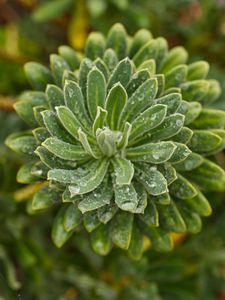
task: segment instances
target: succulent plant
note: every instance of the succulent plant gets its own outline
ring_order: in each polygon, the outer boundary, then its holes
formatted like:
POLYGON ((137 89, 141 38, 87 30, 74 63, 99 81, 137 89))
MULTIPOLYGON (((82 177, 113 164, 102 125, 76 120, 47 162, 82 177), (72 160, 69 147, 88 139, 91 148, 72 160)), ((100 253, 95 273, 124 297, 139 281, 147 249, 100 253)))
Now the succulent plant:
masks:
POLYGON ((50 56, 50 69, 37 63, 30 62, 25 65, 25 73, 34 90, 23 93, 15 105, 16 112, 34 129, 10 135, 5 142, 13 150, 23 154, 28 161, 19 171, 17 178, 20 183, 44 182, 41 188, 34 196, 32 202, 33 211, 56 205, 59 209, 52 228, 52 239, 58 247, 62 246, 75 231, 85 228, 91 234, 91 242, 94 250, 101 255, 107 255, 113 244, 128 251, 131 257, 139 259, 144 249, 144 237, 149 238, 152 247, 159 251, 168 251, 173 247, 170 232, 183 232, 197 233, 201 228, 201 217, 211 214, 211 207, 204 194, 207 191, 221 191, 225 189, 225 173, 215 162, 213 155, 225 148, 225 113, 209 107, 221 93, 218 81, 206 79, 209 67, 207 62, 201 61, 187 64, 188 55, 184 47, 176 47, 170 50, 164 37, 153 38, 150 32, 144 29, 139 30, 133 37, 128 36, 122 24, 115 24, 110 30, 106 38, 101 33, 93 32, 88 37, 84 53, 78 53, 68 46, 60 46, 58 53, 50 56))

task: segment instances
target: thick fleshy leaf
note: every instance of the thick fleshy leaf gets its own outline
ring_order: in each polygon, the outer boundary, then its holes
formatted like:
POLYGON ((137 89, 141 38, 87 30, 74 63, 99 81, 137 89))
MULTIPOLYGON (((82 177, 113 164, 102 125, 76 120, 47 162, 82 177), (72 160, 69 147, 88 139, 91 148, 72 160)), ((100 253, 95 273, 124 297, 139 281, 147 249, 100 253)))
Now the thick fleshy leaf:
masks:
POLYGON ((50 135, 47 130, 43 127, 39 127, 33 130, 32 131, 33 134, 37 142, 42 143, 43 141, 49 137, 50 137, 50 135))
POLYGON ((153 104, 153 99, 155 98, 157 91, 157 80, 155 79, 149 79, 142 84, 132 95, 128 100, 127 104, 124 109, 120 119, 120 124, 121 124, 127 120, 129 121, 133 121, 137 115, 145 109, 149 107, 153 104))
POLYGON ((195 197, 197 195, 197 191, 193 185, 184 177, 179 174, 177 174, 177 179, 169 186, 169 190, 171 194, 178 198, 183 199, 187 199, 195 197))
POLYGON ((129 51, 129 56, 132 57, 138 52, 140 48, 148 42, 152 37, 152 36, 151 32, 145 29, 139 29, 135 34, 132 41, 129 51))
POLYGON ((33 155, 35 150, 38 145, 36 139, 28 132, 22 132, 18 133, 14 133, 7 137, 7 138, 5 141, 5 143, 9 148, 18 153, 23 154, 33 155))
POLYGON ((215 191, 224 191, 225 189, 225 172, 219 166, 212 162, 206 159, 205 158, 203 162, 200 166, 189 173, 188 172, 186 176, 188 176, 193 182, 198 184, 198 186, 206 190, 215 191))
POLYGON ((95 134, 98 128, 100 128, 104 127, 105 122, 107 114, 107 111, 102 108, 98 106, 97 109, 96 117, 94 121, 92 129, 94 134, 95 134))
POLYGON ((204 94, 204 98, 201 99, 201 102, 207 106, 208 106, 216 100, 220 95, 222 91, 219 83, 217 80, 207 80, 209 85, 208 90, 206 94, 205 96, 204 94))
POLYGON ((58 169, 50 169, 48 173, 48 180, 53 180, 54 182, 65 183, 72 184, 75 182, 79 175, 79 171, 78 173, 76 170, 58 169))
POLYGON ((150 139, 152 140, 150 141, 155 141, 164 140, 170 138, 178 133, 182 128, 184 124, 185 117, 181 114, 176 113, 174 114, 169 116, 165 118, 163 122, 157 127, 155 128, 150 131, 151 135, 150 139))
POLYGON ((100 221, 100 222, 105 224, 109 222, 114 216, 118 210, 118 206, 115 204, 111 202, 110 204, 102 207, 98 209, 98 218, 100 221))
POLYGON ((107 87, 109 91, 113 86, 116 83, 121 83, 122 86, 126 87, 131 77, 133 68, 132 65, 131 60, 130 62, 129 58, 125 58, 119 62, 113 71, 108 81, 108 85, 107 87))
POLYGON ((187 101, 201 101, 207 93, 209 86, 209 85, 208 81, 204 80, 196 80, 192 81, 189 81, 181 85, 183 99, 184 99, 187 101))
POLYGON ((156 64, 154 59, 150 59, 145 61, 139 66, 138 65, 137 71, 139 71, 147 69, 151 77, 152 75, 154 79, 154 77, 156 72, 156 64))
POLYGON ((73 204, 69 204, 69 205, 65 211, 63 221, 63 225, 66 231, 69 232, 72 230, 73 230, 78 226, 79 226, 82 221, 82 215, 78 208, 77 209, 77 205, 73 204))
POLYGON ((24 69, 26 76, 28 80, 32 87, 36 90, 44 91, 48 83, 52 83, 53 81, 53 79, 49 69, 42 65, 38 63, 34 62, 29 62, 25 64, 24 69))
POLYGON ((97 32, 93 32, 91 33, 90 33, 87 39, 85 47, 85 56, 92 60, 94 60, 99 57, 102 57, 104 52, 105 46, 105 39, 103 35, 101 33, 97 32))
POLYGON ((52 230, 52 239, 55 245, 59 248, 63 246, 68 239, 72 236, 73 232, 74 231, 67 232, 64 227, 63 220, 64 222, 64 217, 67 207, 62 207, 59 211, 57 215, 54 220, 52 230))
MULTIPOLYGON (((45 123, 43 118, 43 114, 42 114, 47 108, 47 106, 43 105, 39 106, 37 106, 33 107, 33 111, 34 117, 39 126, 44 127, 45 127, 45 123)), ((52 114, 54 114, 53 111, 52 114)))
POLYGON ((117 151, 117 145, 121 137, 121 133, 117 131, 113 131, 108 128, 109 127, 105 127, 102 129, 98 128, 96 132, 96 139, 99 147, 102 152, 103 155, 106 156, 111 157, 115 155, 117 151))
POLYGON ((202 106, 199 102, 195 102, 193 101, 188 103, 188 110, 185 114, 185 125, 187 125, 191 123, 197 118, 198 118, 198 117, 202 110, 202 106))
POLYGON ((139 173, 137 179, 145 188, 147 192, 151 195, 158 195, 168 192, 168 188, 166 179, 165 178, 162 174, 162 173, 158 171, 155 167, 150 167, 147 165, 138 165, 137 169, 139 173))
POLYGON ((23 165, 20 168, 17 174, 16 179, 19 183, 32 183, 37 181, 38 179, 37 177, 31 174, 31 171, 33 167, 36 162, 37 161, 32 161, 23 165))
POLYGON ((186 159, 180 162, 174 164, 174 167, 179 171, 190 171, 200 166, 203 161, 203 157, 201 155, 192 152, 186 159))
POLYGON ((202 225, 201 217, 195 212, 194 212, 188 208, 181 205, 183 204, 179 203, 178 207, 180 212, 182 216, 186 226, 187 232, 194 234, 195 234, 201 231, 202 225))
POLYGON ((135 224, 133 227, 131 240, 130 245, 128 250, 129 256, 133 259, 137 260, 141 259, 144 249, 144 237, 137 225, 135 224))
POLYGON ((78 194, 84 194, 92 191, 98 187, 100 185, 104 178, 108 168, 109 162, 105 159, 100 160, 102 161, 98 160, 91 165, 89 169, 89 173, 76 179, 76 183, 68 187, 70 191, 72 196, 78 194))
POLYGON ((59 193, 46 186, 42 188, 34 195, 32 202, 32 209, 35 210, 44 209, 52 206, 59 203, 61 199, 59 198, 61 198, 59 193))
POLYGON ((168 185, 169 185, 177 179, 177 176, 176 171, 173 166, 169 163, 163 163, 165 164, 161 164, 157 165, 158 172, 159 171, 160 171, 166 179, 168 185))
POLYGON ((68 187, 66 187, 62 195, 62 202, 67 203, 69 202, 70 203, 76 204, 74 203, 77 202, 81 201, 81 199, 82 199, 80 195, 78 195, 71 197, 70 191, 69 191, 68 187))
POLYGON ((182 47, 178 46, 170 50, 168 54, 164 60, 160 69, 160 72, 166 74, 174 67, 181 64, 185 64, 187 60, 188 56, 188 54, 186 50, 182 47))
POLYGON ((173 246, 173 242, 171 236, 165 231, 160 228, 153 227, 149 227, 147 232, 146 232, 147 234, 150 238, 152 244, 155 250, 161 252, 167 252, 172 250, 173 246))
POLYGON ((184 144, 187 144, 190 140, 193 134, 193 131, 187 127, 183 127, 176 135, 172 137, 172 141, 184 144))
POLYGON ((94 65, 92 61, 90 59, 86 58, 84 58, 81 63, 80 65, 79 72, 79 78, 78 82, 80 87, 81 88, 84 99, 86 99, 87 80, 87 79, 89 71, 90 72, 94 65))
POLYGON ((111 248, 111 241, 110 237, 109 226, 105 225, 100 225, 97 229, 92 232, 91 237, 91 244, 94 251, 100 255, 106 255, 110 252, 111 248))
POLYGON ((117 149, 124 149, 128 146, 130 135, 132 129, 132 125, 128 122, 126 122, 123 130, 122 135, 117 147, 119 148, 117 149))
POLYGON ((135 64, 137 67, 143 63, 145 61, 150 59, 154 59, 157 57, 158 45, 157 41, 155 39, 151 39, 149 42, 142 46, 138 52, 134 55, 133 60, 135 64))
POLYGON ((95 119, 97 111, 97 107, 99 106, 103 108, 104 108, 106 93, 106 85, 105 78, 101 71, 98 70, 97 67, 93 67, 93 69, 89 72, 87 80, 87 104, 89 112, 90 115, 92 119, 95 119))
POLYGON ((83 220, 85 229, 89 232, 91 232, 97 228, 101 223, 98 218, 97 212, 95 211, 89 211, 91 212, 86 212, 83 216, 83 220))
POLYGON ((110 48, 106 50, 103 57, 103 60, 107 66, 110 72, 113 71, 118 63, 118 58, 114 50, 110 48))
POLYGON ((111 237, 114 244, 123 249, 128 249, 130 244, 132 234, 133 222, 133 218, 134 218, 133 214, 128 212, 122 211, 118 211, 116 215, 114 217, 112 221, 111 233, 111 237))
POLYGON ((66 45, 63 45, 58 48, 58 51, 61 57, 67 62, 71 69, 71 70, 75 70, 79 68, 80 63, 81 59, 80 55, 73 49, 70 47, 66 45))
POLYGON ((181 103, 181 94, 177 93, 173 93, 166 95, 160 98, 156 99, 156 104, 162 104, 167 106, 167 114, 169 115, 176 112, 177 109, 181 103))
POLYGON ((107 116, 107 123, 110 128, 110 129, 114 130, 118 129, 118 122, 122 111, 127 101, 127 95, 126 91, 120 83, 116 83, 110 90, 107 97, 106 102, 106 109, 108 113, 107 116))
POLYGON ((138 204, 138 197, 133 185, 131 184, 129 185, 115 185, 114 188, 115 198, 115 202, 117 205, 121 210, 133 212, 133 210, 135 210, 138 204))
POLYGON ((191 154, 191 150, 184 144, 178 143, 175 142, 176 148, 173 154, 169 160, 170 163, 176 163, 180 162, 184 160, 191 154))
POLYGON ((103 206, 111 204, 110 203, 110 201, 113 195, 113 192, 111 184, 108 183, 106 179, 99 187, 92 192, 86 195, 83 195, 83 199, 78 205, 79 210, 83 213, 86 213, 84 212, 95 210, 103 206))
POLYGON ((143 214, 148 203, 148 195, 143 185, 141 185, 137 182, 134 182, 133 184, 137 194, 138 199, 138 203, 137 207, 133 211, 133 213, 138 214, 143 214))
POLYGON ((160 96, 163 92, 165 88, 165 78, 164 74, 157 74, 152 77, 155 78, 156 78, 158 83, 158 89, 157 93, 156 98, 160 97, 160 96))
POLYGON ((156 127, 162 123, 166 115, 167 109, 167 105, 157 104, 147 109, 136 118, 132 124, 132 130, 129 139, 129 144, 132 144, 132 140, 133 141, 146 133, 152 129, 156 127))
POLYGON ((171 142, 161 142, 157 143, 151 143, 127 149, 127 157, 133 161, 142 161, 151 163, 155 164, 159 164, 164 162, 170 159, 176 148, 175 144, 171 142))
POLYGON ((160 195, 155 196, 151 196, 152 200, 153 202, 154 200, 154 203, 162 205, 166 205, 170 204, 171 200, 169 192, 168 193, 164 193, 160 195))
POLYGON ((142 70, 135 72, 135 73, 131 78, 131 79, 126 88, 126 90, 129 98, 135 91, 136 91, 139 86, 143 84, 146 80, 150 78, 151 75, 150 74, 148 70, 149 69, 142 69, 142 70))
POLYGON ((182 233, 186 232, 186 226, 181 214, 180 213, 176 205, 172 200, 169 205, 158 205, 158 207, 160 214, 160 223, 165 230, 175 232, 182 233))
POLYGON ((207 76, 209 69, 209 64, 205 61, 198 61, 193 63, 188 66, 187 80, 191 81, 192 80, 205 79, 206 75, 207 76))
POLYGON ((171 87, 178 86, 186 80, 187 70, 188 69, 186 65, 182 64, 173 68, 166 74, 165 79, 165 89, 167 89, 171 87))
POLYGON ((67 62, 60 56, 55 54, 51 54, 50 57, 50 64, 53 76, 55 82, 58 86, 62 86, 62 82, 63 74, 65 70, 70 70, 70 68, 67 62))
POLYGON ((95 65, 98 69, 99 70, 101 71, 105 78, 105 79, 107 83, 109 76, 109 70, 107 66, 103 60, 98 57, 94 62, 95 65))
POLYGON ((50 84, 52 85, 47 85, 46 92, 47 100, 50 107, 54 112, 56 106, 62 105, 66 104, 64 102, 64 98, 62 90, 58 87, 58 86, 50 84))
POLYGON ((160 70, 162 63, 163 63, 166 56, 168 52, 168 44, 166 39, 162 37, 158 37, 157 39, 156 37, 157 44, 158 42, 158 47, 157 56, 155 60, 156 60, 157 70, 160 70))
POLYGON ((195 152, 207 154, 207 152, 209 152, 213 150, 219 146, 222 142, 222 140, 219 135, 217 135, 208 130, 194 130, 193 133, 193 135, 189 143, 188 142, 188 147, 193 151, 195 152))
POLYGON ((93 148, 90 144, 87 136, 82 130, 80 127, 77 132, 78 132, 79 140, 83 147, 86 153, 88 153, 88 154, 96 159, 100 157, 101 157, 101 153, 100 152, 98 148, 97 150, 96 146, 94 150, 93 148))
POLYGON ((156 207, 154 202, 153 201, 149 201, 147 207, 146 207, 143 215, 139 215, 140 219, 149 227, 158 227, 159 225, 159 218, 158 211, 156 207))
POLYGON ((66 160, 70 160, 74 161, 77 160, 81 160, 86 159, 91 157, 86 153, 84 152, 83 148, 79 145, 73 145, 62 141, 56 138, 49 138, 42 143, 42 145, 52 153, 58 157, 66 160))
POLYGON ((117 23, 111 28, 108 34, 107 39, 106 47, 108 48, 112 48, 116 53, 119 59, 121 59, 125 57, 127 53, 127 36, 125 28, 120 24, 117 23))
POLYGON ((115 157, 112 161, 114 167, 114 171, 116 179, 116 184, 121 185, 128 185, 130 184, 134 174, 134 168, 132 163, 128 160, 124 158, 119 157, 115 157))
POLYGON ((223 129, 225 125, 225 112, 220 110, 212 109, 202 109, 201 112, 198 117, 192 124, 195 127, 193 128, 202 129, 213 129, 211 128, 219 129, 223 129))

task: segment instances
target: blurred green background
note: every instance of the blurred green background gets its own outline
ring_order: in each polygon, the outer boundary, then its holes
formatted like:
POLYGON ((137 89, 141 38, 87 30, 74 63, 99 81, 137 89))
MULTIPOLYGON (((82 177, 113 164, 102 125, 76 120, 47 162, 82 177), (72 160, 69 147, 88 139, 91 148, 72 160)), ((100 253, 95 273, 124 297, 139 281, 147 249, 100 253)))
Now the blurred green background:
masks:
MULTIPOLYGON (((209 61, 211 68, 209 76, 219 80, 222 87, 222 94, 214 106, 225 110, 225 0, 72 0, 0 0, 0 299, 47 300, 158 300, 225 300, 225 231, 224 194, 208 195, 214 208, 214 213, 204 224, 202 233, 196 236, 174 236, 177 245, 174 251, 168 254, 158 254, 150 250, 140 262, 132 262, 120 251, 116 249, 106 258, 98 257, 91 250, 84 232, 78 233, 69 245, 59 250, 54 247, 50 239, 50 228, 53 212, 49 211, 32 215, 29 207, 32 196, 38 185, 22 186, 16 183, 16 172, 21 164, 21 159, 4 147, 4 139, 9 133, 25 128, 25 124, 14 114, 13 107, 17 95, 25 89, 29 89, 23 71, 24 62, 33 60, 48 64, 48 54, 56 51, 59 45, 68 44, 79 50, 83 49, 87 34, 94 30, 106 33, 113 23, 122 22, 130 35, 141 27, 149 28, 154 36, 163 36, 167 38, 170 46, 183 45, 189 52, 191 61, 202 59, 209 61)), ((221 153, 217 159, 225 167, 225 157, 221 153)))

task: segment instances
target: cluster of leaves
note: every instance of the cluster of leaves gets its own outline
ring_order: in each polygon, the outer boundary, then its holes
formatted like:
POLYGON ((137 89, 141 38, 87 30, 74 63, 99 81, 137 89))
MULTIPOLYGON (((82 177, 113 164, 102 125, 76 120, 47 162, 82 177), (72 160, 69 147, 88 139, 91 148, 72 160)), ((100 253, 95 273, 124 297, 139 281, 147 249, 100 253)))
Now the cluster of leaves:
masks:
POLYGON ((171 231, 197 233, 201 228, 201 216, 208 216, 212 211, 203 191, 221 191, 225 189, 225 173, 215 162, 205 157, 212 156, 223 149, 225 145, 225 112, 206 107, 220 95, 220 88, 217 81, 205 79, 208 72, 208 63, 201 61, 187 65, 188 54, 184 48, 178 47, 169 50, 166 40, 162 38, 154 39, 148 30, 140 30, 132 37, 128 37, 122 25, 116 24, 111 28, 106 39, 101 33, 92 33, 87 40, 84 58, 67 46, 59 47, 59 53, 50 56, 50 70, 37 63, 28 63, 25 67, 26 74, 31 84, 36 91, 24 92, 15 106, 17 113, 32 126, 33 130, 14 134, 7 138, 6 143, 12 150, 26 155, 31 160, 18 171, 17 180, 22 183, 43 182, 44 186, 33 197, 33 210, 44 209, 55 204, 60 208, 53 225, 52 236, 55 243, 59 248, 82 224, 90 234, 93 248, 98 254, 107 255, 114 244, 123 249, 127 249, 133 258, 140 258, 144 249, 144 236, 150 238, 153 247, 160 251, 169 251, 172 247, 171 231))

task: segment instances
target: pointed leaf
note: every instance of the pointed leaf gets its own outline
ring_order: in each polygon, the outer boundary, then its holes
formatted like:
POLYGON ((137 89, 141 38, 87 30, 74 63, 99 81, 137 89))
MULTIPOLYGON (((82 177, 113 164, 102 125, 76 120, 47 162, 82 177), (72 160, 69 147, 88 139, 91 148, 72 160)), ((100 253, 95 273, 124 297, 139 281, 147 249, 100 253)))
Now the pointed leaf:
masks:
POLYGON ((60 56, 55 54, 51 54, 50 57, 50 64, 53 76, 55 82, 58 86, 62 86, 62 80, 63 74, 66 69, 69 70, 70 70, 70 68, 67 62, 60 56))
POLYGON ((157 101, 154 101, 158 104, 162 104, 167 106, 167 114, 169 115, 175 113, 177 109, 181 103, 182 97, 181 99, 181 94, 177 93, 172 93, 170 94, 169 94, 155 100, 157 101))
POLYGON ((136 91, 139 86, 143 84, 146 80, 150 78, 150 74, 147 68, 136 72, 135 73, 131 78, 131 79, 128 84, 126 88, 127 93, 129 97, 136 91))
POLYGON ((80 65, 79 72, 79 85, 81 88, 84 99, 86 99, 87 79, 88 75, 91 70, 93 67, 94 66, 92 61, 90 59, 86 58, 84 58, 81 63, 80 65))
POLYGON ((148 205, 145 210, 143 215, 139 215, 140 219, 149 227, 158 227, 159 225, 159 218, 158 211, 153 201, 149 201, 148 204, 148 205))
POLYGON ((115 198, 115 202, 120 209, 124 211, 128 211, 132 212, 137 207, 138 201, 137 194, 132 184, 128 185, 115 185, 114 188, 115 198))
POLYGON ((179 174, 177 174, 177 178, 169 187, 170 193, 178 198, 183 199, 187 199, 195 197, 197 195, 197 191, 195 188, 189 181, 179 174))
POLYGON ((32 201, 32 209, 34 210, 45 209, 59 203, 61 199, 59 198, 61 198, 59 193, 46 186, 42 188, 36 193, 35 194, 32 201))
POLYGON ((203 157, 201 155, 192 152, 186 159, 180 162, 174 164, 174 167, 179 171, 190 171, 198 167, 202 164, 203 160, 203 157))
POLYGON ((122 86, 126 87, 129 81, 132 74, 132 65, 130 60, 128 59, 130 58, 125 58, 118 63, 112 73, 108 81, 108 85, 107 87, 109 91, 113 86, 113 85, 117 83, 121 83, 122 86))
POLYGON ((176 146, 176 148, 173 154, 169 160, 170 163, 176 163, 180 162, 184 160, 191 154, 191 150, 185 145, 180 143, 174 143, 176 146))
POLYGON ((56 85, 48 84, 46 90, 46 94, 48 103, 51 109, 54 111, 56 106, 63 105, 64 105, 64 98, 62 90, 57 86, 56 85))
POLYGON ((116 184, 121 185, 128 185, 130 184, 134 174, 134 169, 133 165, 129 160, 119 157, 115 157, 112 161, 116 178, 116 184))
POLYGON ((138 52, 140 48, 144 45, 152 38, 152 33, 145 29, 139 29, 135 34, 132 41, 129 51, 129 56, 132 57, 138 52))
POLYGON ((109 205, 106 205, 98 209, 98 218, 100 222, 105 224, 109 222, 114 216, 118 210, 117 204, 116 206, 115 204, 111 202, 109 205))
POLYGON ((63 221, 63 225, 66 231, 69 232, 73 230, 78 226, 79 226, 82 221, 82 215, 81 213, 75 204, 70 204, 65 211, 63 221))
POLYGON ((103 128, 104 126, 107 115, 107 111, 98 106, 97 109, 96 117, 93 124, 93 133, 95 134, 98 128, 103 128))
POLYGON ((84 226, 85 228, 88 232, 92 232, 94 230, 101 224, 98 218, 97 212, 95 211, 91 211, 86 213, 83 215, 84 226))
POLYGON ((149 42, 142 46, 140 50, 134 55, 133 60, 136 66, 138 66, 145 61, 150 59, 154 59, 157 57, 158 45, 157 41, 155 39, 151 39, 149 42))
POLYGON ((103 57, 103 60, 107 66, 110 72, 112 72, 115 68, 118 63, 118 58, 115 51, 112 49, 110 48, 106 50, 103 57))

